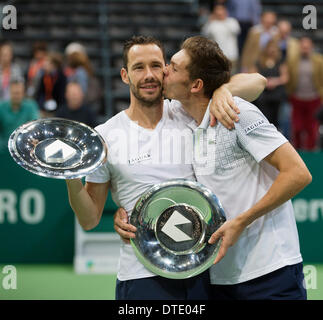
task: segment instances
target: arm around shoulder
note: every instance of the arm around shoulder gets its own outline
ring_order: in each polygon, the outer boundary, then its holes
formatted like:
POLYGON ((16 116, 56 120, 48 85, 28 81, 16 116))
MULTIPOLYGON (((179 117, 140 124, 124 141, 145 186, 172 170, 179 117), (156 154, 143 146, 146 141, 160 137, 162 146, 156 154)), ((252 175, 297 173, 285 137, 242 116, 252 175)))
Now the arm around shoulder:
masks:
POLYGON ((231 92, 232 96, 238 96, 247 101, 251 102, 257 99, 262 92, 265 88, 267 83, 267 79, 260 74, 255 72, 256 73, 243 73, 237 74, 231 77, 230 82, 226 84, 227 88, 231 92))
POLYGON ((263 76, 258 73, 251 74, 239 74, 232 76, 229 82, 224 84, 219 88, 214 91, 212 98, 212 102, 210 108, 211 117, 210 124, 212 126, 214 126, 217 120, 223 124, 226 128, 231 129, 234 127, 234 121, 238 121, 239 119, 236 113, 239 113, 239 109, 232 98, 234 96, 238 96, 248 101, 252 101, 256 99, 262 92, 266 86, 267 80, 263 76))

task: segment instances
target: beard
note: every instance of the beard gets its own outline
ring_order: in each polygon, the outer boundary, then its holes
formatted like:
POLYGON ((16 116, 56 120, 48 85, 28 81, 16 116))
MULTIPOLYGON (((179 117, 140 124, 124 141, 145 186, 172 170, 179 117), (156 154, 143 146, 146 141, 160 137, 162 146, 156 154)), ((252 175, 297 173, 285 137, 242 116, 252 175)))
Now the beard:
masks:
POLYGON ((143 106, 148 107, 153 107, 157 105, 159 106, 160 103, 163 98, 161 89, 162 87, 161 83, 158 81, 147 81, 143 83, 138 83, 137 86, 132 83, 130 79, 129 78, 129 83, 130 89, 133 94, 137 100, 141 102, 143 106), (147 85, 151 84, 156 85, 157 85, 159 89, 159 92, 157 96, 147 97, 144 96, 140 94, 140 86, 144 84, 147 85))

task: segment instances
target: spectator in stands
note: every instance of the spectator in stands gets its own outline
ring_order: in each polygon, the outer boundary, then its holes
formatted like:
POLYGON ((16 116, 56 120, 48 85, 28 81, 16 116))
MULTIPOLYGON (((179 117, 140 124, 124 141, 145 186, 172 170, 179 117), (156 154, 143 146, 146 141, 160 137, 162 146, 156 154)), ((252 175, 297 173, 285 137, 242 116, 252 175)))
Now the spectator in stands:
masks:
POLYGON ((242 53, 242 49, 247 37, 247 35, 251 27, 260 23, 260 17, 262 9, 261 4, 259 0, 227 0, 227 8, 229 12, 229 16, 235 18, 239 23, 241 32, 238 37, 238 41, 239 55, 243 54, 242 53))
POLYGON ((84 103, 84 94, 82 89, 79 83, 75 82, 68 82, 66 89, 66 104, 64 105, 57 111, 56 116, 85 123, 91 127, 95 127, 98 123, 96 118, 96 114, 94 112, 92 108, 84 103))
POLYGON ((296 149, 314 150, 316 146, 318 134, 318 122, 315 116, 316 113, 320 107, 323 97, 323 56, 317 53, 314 53, 312 40, 308 37, 302 37, 300 40, 300 45, 298 54, 288 61, 289 78, 288 87, 288 92, 290 95, 290 99, 292 106, 292 128, 293 142, 296 149))
POLYGON ((267 84, 265 90, 255 103, 264 114, 268 120, 278 128, 279 126, 279 111, 282 104, 286 99, 286 95, 285 86, 288 80, 288 73, 287 66, 282 59, 280 50, 276 41, 272 39, 267 44, 265 48, 261 52, 259 58, 253 71, 261 74, 267 78, 267 84))
POLYGON ((68 44, 65 49, 65 56, 67 56, 73 53, 74 52, 80 52, 84 54, 87 54, 86 49, 83 45, 77 42, 72 42, 68 44))
POLYGON ((213 14, 211 19, 203 26, 202 30, 202 34, 211 39, 217 42, 219 46, 228 59, 232 62, 232 73, 236 72, 239 55, 238 48, 238 42, 237 37, 240 32, 239 22, 234 18, 228 17, 228 13, 226 8, 222 5, 215 5, 213 10, 213 14))
POLYGON ((278 43, 279 47, 282 53, 282 59, 291 59, 296 55, 299 50, 299 42, 296 38, 292 37, 291 36, 292 27, 290 22, 286 20, 280 20, 277 25, 278 29, 278 37, 277 35, 278 43))
POLYGON ((73 42, 68 45, 65 50, 65 54, 67 58, 68 64, 65 68, 64 72, 68 79, 68 81, 76 82, 80 83, 85 96, 85 103, 90 106, 97 114, 101 107, 101 101, 103 94, 99 79, 95 76, 88 55, 87 55, 85 47, 79 43, 73 42))
MULTIPOLYGON (((79 52, 79 53, 87 55, 86 49, 82 44, 75 42, 70 42, 66 47, 64 52, 66 60, 67 60, 68 56, 75 52, 79 52)), ((65 65, 64 68, 64 72, 66 76, 67 77, 71 76, 74 72, 72 68, 68 65, 65 65)))
POLYGON ((243 71, 248 72, 254 67, 259 57, 260 51, 267 45, 268 41, 273 38, 277 38, 278 34, 278 30, 276 26, 276 13, 269 11, 262 13, 261 20, 261 24, 255 26, 250 29, 243 49, 241 60, 241 67, 243 71))
POLYGON ((218 5, 222 5, 226 7, 227 7, 227 0, 211 0, 207 1, 199 1, 199 13, 198 24, 199 28, 201 28, 209 21, 214 20, 214 7, 218 5))
POLYGON ((6 149, 8 144, 8 140, 11 134, 16 128, 25 123, 29 121, 34 120, 39 118, 39 111, 37 103, 35 101, 25 98, 25 89, 24 80, 21 76, 17 78, 12 78, 9 86, 10 88, 10 100, 4 101, 0 103, 0 150, 2 151, 6 149))
POLYGON ((214 6, 218 4, 225 5, 227 4, 228 0, 199 0, 200 9, 202 7, 208 10, 209 12, 213 10, 214 6))
MULTIPOLYGON (((291 23, 287 20, 280 20, 277 25, 278 29, 278 44, 282 54, 282 60, 291 60, 297 53, 299 49, 299 42, 297 38, 291 37, 291 33, 292 29, 291 23)), ((279 118, 279 126, 281 131, 287 139, 291 140, 291 106, 286 96, 285 101, 281 104, 279 118)))
POLYGON ((46 56, 47 56, 47 43, 45 42, 36 42, 33 46, 33 57, 28 68, 27 77, 27 96, 32 97, 35 95, 35 91, 38 85, 39 78, 40 72, 43 68, 46 56))
POLYGON ((10 97, 10 85, 11 79, 19 78, 23 77, 23 73, 21 67, 17 64, 13 62, 13 48, 11 44, 6 42, 1 45, 0 50, 0 100, 8 100, 10 97))
POLYGON ((76 52, 73 52, 67 56, 67 62, 69 69, 69 74, 67 74, 67 77, 68 81, 77 82, 79 83, 82 89, 84 94, 86 95, 88 91, 89 81, 89 77, 93 76, 93 72, 91 64, 88 57, 85 53, 74 51, 76 52))
POLYGON ((65 90, 67 81, 62 69, 63 57, 58 53, 50 53, 45 59, 43 68, 41 71, 39 85, 35 96, 40 107, 41 111, 43 117, 52 116, 55 111, 62 105, 65 103, 65 90))

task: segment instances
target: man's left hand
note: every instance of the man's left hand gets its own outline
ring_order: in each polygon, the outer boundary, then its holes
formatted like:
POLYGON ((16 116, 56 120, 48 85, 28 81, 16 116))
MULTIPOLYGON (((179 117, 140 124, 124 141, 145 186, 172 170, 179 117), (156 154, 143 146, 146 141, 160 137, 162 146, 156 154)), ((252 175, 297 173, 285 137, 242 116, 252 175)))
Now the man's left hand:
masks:
POLYGON ((240 111, 233 99, 232 95, 228 88, 223 84, 221 87, 214 91, 212 98, 212 102, 210 106, 210 125, 213 127, 216 123, 217 120, 228 129, 233 129, 235 121, 236 123, 239 119, 237 115, 240 111))
POLYGON ((208 242, 211 244, 215 243, 217 240, 222 239, 221 247, 220 248, 216 258, 214 262, 214 264, 218 263, 225 255, 229 247, 233 246, 237 241, 242 232, 243 232, 244 228, 237 220, 238 219, 234 219, 232 220, 226 221, 217 231, 213 233, 208 242))

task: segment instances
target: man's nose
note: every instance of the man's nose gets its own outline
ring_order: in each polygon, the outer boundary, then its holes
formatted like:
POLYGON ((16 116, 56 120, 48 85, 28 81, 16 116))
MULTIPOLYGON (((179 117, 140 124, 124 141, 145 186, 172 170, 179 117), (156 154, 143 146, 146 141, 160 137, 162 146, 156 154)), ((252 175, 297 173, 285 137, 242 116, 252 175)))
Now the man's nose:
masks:
POLYGON ((145 74, 145 78, 154 78, 154 74, 151 68, 149 67, 147 67, 146 70, 145 74))

